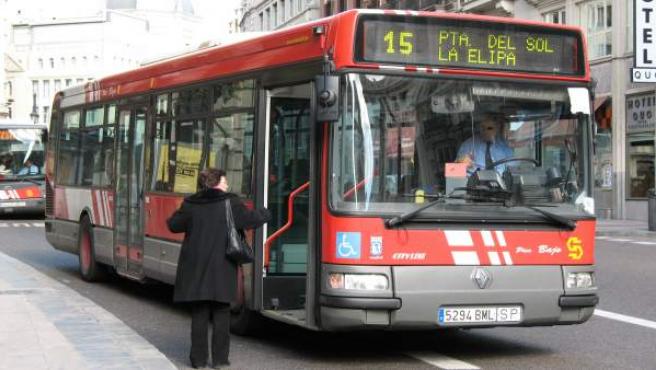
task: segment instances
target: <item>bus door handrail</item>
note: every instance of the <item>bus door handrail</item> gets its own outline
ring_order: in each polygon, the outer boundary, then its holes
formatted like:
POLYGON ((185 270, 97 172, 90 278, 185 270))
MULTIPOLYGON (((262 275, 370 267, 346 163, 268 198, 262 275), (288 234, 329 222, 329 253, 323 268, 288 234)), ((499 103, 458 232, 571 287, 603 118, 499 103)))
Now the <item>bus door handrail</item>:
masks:
POLYGON ((290 228, 293 222, 294 215, 293 208, 293 203, 298 194, 306 190, 310 185, 309 181, 298 187, 298 188, 291 192, 288 198, 288 218, 286 223, 279 229, 267 238, 264 245, 264 267, 268 268, 270 263, 269 252, 271 243, 290 228))

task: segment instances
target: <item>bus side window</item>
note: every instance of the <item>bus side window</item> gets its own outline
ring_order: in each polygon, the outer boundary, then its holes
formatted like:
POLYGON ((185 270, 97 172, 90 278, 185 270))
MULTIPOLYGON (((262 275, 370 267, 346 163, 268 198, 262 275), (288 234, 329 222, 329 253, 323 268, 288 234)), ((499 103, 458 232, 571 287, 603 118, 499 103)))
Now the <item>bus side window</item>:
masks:
POLYGON ((168 121, 159 121, 155 123, 155 130, 152 138, 153 142, 152 146, 153 164, 153 171, 151 185, 151 190, 158 191, 169 192, 173 190, 172 183, 170 156, 172 128, 172 122, 167 120, 168 121))

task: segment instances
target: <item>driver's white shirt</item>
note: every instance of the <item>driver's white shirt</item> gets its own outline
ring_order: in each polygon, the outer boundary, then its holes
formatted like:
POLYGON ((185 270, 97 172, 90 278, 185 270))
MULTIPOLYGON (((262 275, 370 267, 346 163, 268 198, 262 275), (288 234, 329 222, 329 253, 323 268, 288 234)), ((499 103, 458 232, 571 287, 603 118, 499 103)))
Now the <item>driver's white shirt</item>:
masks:
MULTIPOLYGON (((472 166, 468 170, 469 175, 479 169, 485 169, 485 162, 486 142, 479 136, 477 135, 468 139, 462 143, 458 151, 457 158, 461 158, 468 154, 472 159, 472 166)), ((491 143, 490 151, 493 162, 512 157, 513 153, 512 149, 508 145, 505 140, 498 138, 491 143)), ((506 168, 506 164, 501 164, 495 167, 495 168, 498 173, 503 173, 506 168)))

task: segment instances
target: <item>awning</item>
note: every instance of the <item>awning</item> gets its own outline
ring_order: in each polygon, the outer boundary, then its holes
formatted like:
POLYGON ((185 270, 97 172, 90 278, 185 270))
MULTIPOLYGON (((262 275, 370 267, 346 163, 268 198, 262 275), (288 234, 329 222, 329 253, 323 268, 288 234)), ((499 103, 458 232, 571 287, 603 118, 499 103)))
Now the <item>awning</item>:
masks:
POLYGON ((608 101, 612 99, 611 98, 610 96, 603 96, 601 97, 596 97, 594 101, 594 111, 596 112, 598 109, 600 107, 608 101))

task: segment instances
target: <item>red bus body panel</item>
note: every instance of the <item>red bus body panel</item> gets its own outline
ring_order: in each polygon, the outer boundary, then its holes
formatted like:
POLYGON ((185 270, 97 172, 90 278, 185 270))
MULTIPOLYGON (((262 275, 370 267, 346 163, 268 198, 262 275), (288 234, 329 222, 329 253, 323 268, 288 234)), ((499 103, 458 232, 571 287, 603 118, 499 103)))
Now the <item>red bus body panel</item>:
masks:
MULTIPOLYGON (((385 229, 382 218, 338 217, 330 212, 327 199, 328 159, 328 126, 325 126, 323 148, 321 196, 322 228, 321 260, 325 263, 363 265, 452 265, 467 261, 482 265, 561 265, 592 264, 594 260, 594 221, 581 221, 573 231, 499 230, 493 227, 485 230, 404 229, 385 229), (360 259, 337 258, 337 235, 341 232, 352 232, 361 234, 360 259), (371 256, 370 252, 371 237, 382 239, 382 256, 371 256), (466 240, 466 245, 454 245, 454 234, 466 240)), ((332 56, 336 70, 357 69, 384 70, 386 66, 373 63, 360 63, 354 60, 355 35, 358 17, 363 14, 382 14, 382 11, 354 11, 341 13, 332 17, 274 32, 265 36, 228 45, 209 48, 87 83, 84 90, 86 103, 99 102, 227 77, 237 76, 256 71, 309 62, 320 62, 326 54, 332 56), (324 33, 314 32, 319 25, 324 28, 324 33)), ((182 196, 146 193, 144 233, 149 237, 180 241, 184 235, 169 233, 166 221, 182 201, 182 196)), ((411 65, 400 68, 406 72, 506 79, 522 79, 585 83, 590 83, 590 68, 585 62, 585 74, 578 77, 432 67, 411 65)), ((579 28, 505 18, 471 15, 426 12, 384 11, 389 14, 449 19, 475 20, 570 30, 583 34, 579 28)), ((110 210, 112 215, 105 215, 108 227, 113 227, 114 196, 113 192, 88 189, 94 219, 100 219, 100 209, 110 210)), ((54 216, 61 219, 78 221, 79 215, 73 213, 80 207, 72 207, 68 189, 56 185, 55 191, 54 216)), ((54 173, 48 168, 48 179, 54 179, 54 173)), ((585 61, 587 47, 582 36, 585 61)), ((65 92, 56 97, 66 100, 65 92)))
MULTIPOLYGON (((264 36, 232 44, 205 49, 88 83, 85 87, 85 102, 98 102, 135 94, 189 84, 281 66, 321 60, 326 53, 333 56, 335 68, 339 70, 348 68, 371 69, 376 70, 385 67, 378 64, 356 62, 354 58, 355 41, 353 36, 356 32, 358 17, 363 14, 380 14, 380 11, 361 11, 352 10, 324 19, 276 31, 264 36), (324 27, 324 34, 318 34, 313 30, 320 26, 324 27)), ((464 75, 502 78, 550 80, 576 82, 590 82, 590 68, 585 62, 585 75, 577 77, 523 73, 515 73, 420 66, 406 66, 406 71, 415 71, 419 72, 429 69, 431 74, 464 75)), ((572 31, 582 34, 580 28, 499 17, 427 12, 385 11, 386 14, 392 14, 447 19, 473 20, 520 25, 530 25, 572 31)), ((585 38, 583 36, 584 54, 587 50, 585 38)))

